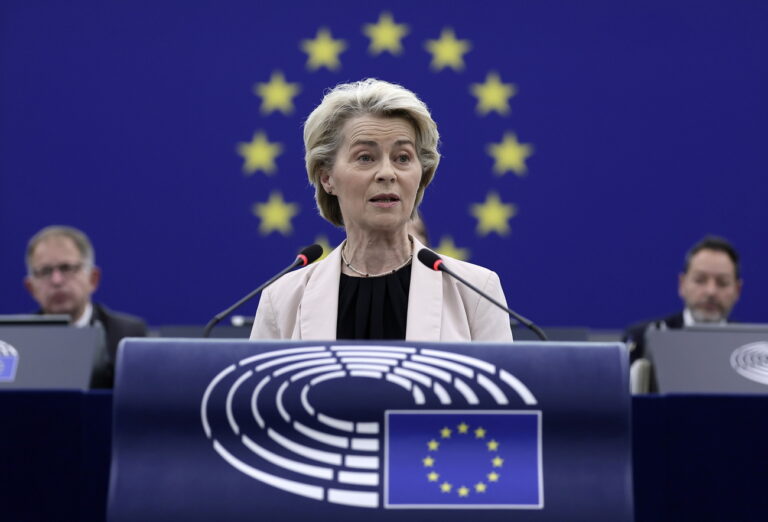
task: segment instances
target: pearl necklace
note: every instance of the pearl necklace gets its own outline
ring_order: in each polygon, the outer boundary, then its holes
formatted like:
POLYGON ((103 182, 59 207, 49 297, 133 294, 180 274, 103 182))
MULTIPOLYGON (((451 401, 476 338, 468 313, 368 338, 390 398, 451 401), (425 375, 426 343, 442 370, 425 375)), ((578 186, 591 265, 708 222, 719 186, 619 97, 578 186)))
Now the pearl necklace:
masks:
POLYGON ((395 268, 391 270, 386 271, 379 274, 371 274, 363 272, 359 270, 352 266, 350 262, 346 258, 344 253, 347 244, 347 240, 345 238, 341 251, 341 255, 343 263, 351 270, 357 274, 365 278, 374 277, 379 277, 385 275, 392 274, 396 272, 410 263, 411 263, 413 256, 413 246, 412 239, 410 244, 411 248, 411 252, 407 259, 401 264, 395 268))

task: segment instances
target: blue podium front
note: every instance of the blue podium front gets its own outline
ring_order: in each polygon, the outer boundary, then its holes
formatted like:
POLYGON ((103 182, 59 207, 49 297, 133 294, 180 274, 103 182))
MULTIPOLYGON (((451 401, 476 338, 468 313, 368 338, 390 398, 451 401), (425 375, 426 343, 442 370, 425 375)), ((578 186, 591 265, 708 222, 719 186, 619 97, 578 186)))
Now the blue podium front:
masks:
POLYGON ((466 521, 468 517, 484 520, 549 521, 580 520, 615 522, 632 520, 630 409, 627 361, 624 345, 599 343, 463 344, 390 342, 263 342, 208 340, 125 340, 120 350, 114 404, 114 436, 108 515, 110 521, 160 520, 217 521, 263 520, 286 521, 314 519, 344 521, 413 520, 466 521))

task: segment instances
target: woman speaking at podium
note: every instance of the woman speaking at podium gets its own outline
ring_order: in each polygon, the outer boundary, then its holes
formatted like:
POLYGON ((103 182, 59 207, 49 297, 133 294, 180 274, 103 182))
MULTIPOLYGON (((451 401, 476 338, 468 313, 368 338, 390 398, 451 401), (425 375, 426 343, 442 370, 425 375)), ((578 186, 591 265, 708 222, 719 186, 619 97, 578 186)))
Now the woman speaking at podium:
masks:
MULTIPOLYGON (((438 149, 439 133, 427 107, 414 93, 398 85, 374 79, 339 85, 327 94, 304 125, 305 160, 308 177, 315 190, 315 198, 321 217, 345 230, 346 239, 322 261, 286 275, 262 293, 250 339, 294 339, 315 340, 356 339, 428 341, 512 341, 512 336, 508 315, 493 304, 447 274, 433 270, 418 261, 417 254, 425 246, 408 234, 408 225, 436 171, 440 156, 438 149)), ((498 275, 487 269, 454 259, 444 258, 445 266, 502 303, 506 303, 498 275)))

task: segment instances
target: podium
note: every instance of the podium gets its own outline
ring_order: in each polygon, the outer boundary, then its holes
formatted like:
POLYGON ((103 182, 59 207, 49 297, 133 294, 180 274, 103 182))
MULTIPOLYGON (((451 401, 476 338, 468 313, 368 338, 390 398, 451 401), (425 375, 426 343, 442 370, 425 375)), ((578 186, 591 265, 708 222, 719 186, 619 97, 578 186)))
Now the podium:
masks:
POLYGON ((114 397, 114 434, 108 510, 109 521, 158 520, 302 520, 369 521, 407 520, 464 521, 469 517, 486 520, 547 521, 581 520, 618 522, 633 520, 628 357, 622 343, 481 343, 461 344, 393 342, 264 342, 174 339, 127 339, 121 344, 114 397))

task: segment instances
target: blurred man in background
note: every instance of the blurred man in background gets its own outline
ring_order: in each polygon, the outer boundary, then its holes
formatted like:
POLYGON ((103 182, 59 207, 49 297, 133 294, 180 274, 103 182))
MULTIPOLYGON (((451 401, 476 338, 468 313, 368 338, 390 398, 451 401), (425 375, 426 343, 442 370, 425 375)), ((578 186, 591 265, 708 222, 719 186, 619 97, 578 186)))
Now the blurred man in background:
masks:
POLYGON ((714 236, 707 236, 692 247, 686 254, 683 272, 679 275, 678 292, 684 304, 684 309, 676 314, 660 319, 635 324, 626 330, 623 339, 628 344, 631 362, 644 357, 645 351, 645 333, 649 328, 670 329, 678 329, 696 324, 723 324, 727 322, 732 309, 740 297, 742 285, 739 256, 734 247, 725 239, 714 236))
POLYGON ((79 327, 100 325, 105 331, 105 348, 95 367, 91 387, 111 388, 114 380, 114 368, 118 342, 125 337, 146 337, 147 330, 144 321, 136 317, 111 311, 104 306, 92 301, 91 297, 97 288, 101 277, 101 271, 95 264, 94 250, 88 237, 82 231, 66 226, 50 226, 41 230, 30 239, 26 253, 27 275, 24 279, 24 285, 40 307, 39 313, 69 315, 72 326, 79 327))

